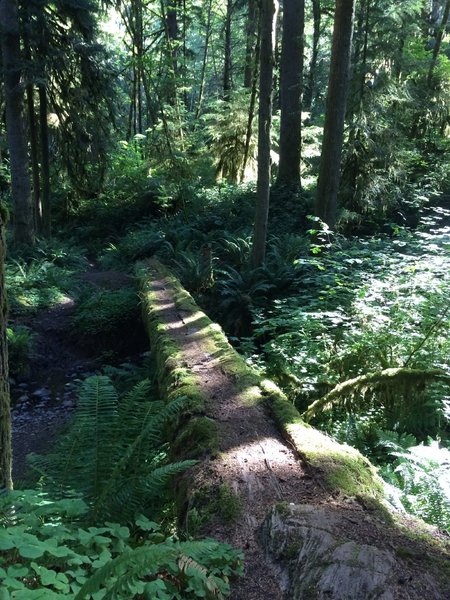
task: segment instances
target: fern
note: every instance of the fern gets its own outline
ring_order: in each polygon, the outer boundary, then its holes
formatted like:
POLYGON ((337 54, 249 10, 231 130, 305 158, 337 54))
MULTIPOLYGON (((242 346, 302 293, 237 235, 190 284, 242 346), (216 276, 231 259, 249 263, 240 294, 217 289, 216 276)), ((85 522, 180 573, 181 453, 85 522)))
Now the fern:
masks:
POLYGON ((107 589, 104 599, 132 598, 137 593, 146 593, 147 597, 153 597, 157 589, 169 592, 168 598, 179 597, 179 592, 185 592, 182 597, 200 597, 219 600, 229 593, 228 575, 241 570, 240 564, 241 556, 229 547, 212 540, 179 543, 168 541, 160 544, 143 546, 122 554, 99 569, 94 574, 80 589, 74 600, 82 600, 102 589, 107 589), (222 577, 218 577, 216 566, 217 560, 224 567, 222 577))
POLYGON ((154 516, 162 509, 168 484, 173 476, 193 465, 196 461, 187 461, 166 465, 164 433, 168 423, 177 417, 185 404, 185 398, 179 398, 167 404, 149 399, 151 390, 149 381, 139 383, 119 402, 117 394, 109 378, 101 376, 86 379, 81 389, 74 421, 69 432, 59 443, 55 452, 46 456, 34 456, 31 460, 32 466, 42 474, 53 493, 64 496, 69 489, 82 494, 91 507, 91 516, 96 519, 116 517, 129 522, 137 513, 151 510, 154 516))

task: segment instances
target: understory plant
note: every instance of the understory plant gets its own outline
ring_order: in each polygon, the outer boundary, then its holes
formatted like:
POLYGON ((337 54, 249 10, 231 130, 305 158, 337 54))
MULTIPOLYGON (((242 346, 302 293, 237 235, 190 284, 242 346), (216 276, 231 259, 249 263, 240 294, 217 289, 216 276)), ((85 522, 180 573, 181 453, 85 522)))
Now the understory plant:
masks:
POLYGON ((91 288, 83 290, 75 306, 75 310, 72 320, 73 335, 77 340, 81 339, 85 346, 95 347, 96 351, 101 345, 108 346, 113 346, 117 349, 133 346, 140 330, 138 297, 135 288, 127 286, 116 289, 99 288, 94 290, 91 288))
POLYGON ((54 452, 41 456, 33 455, 30 463, 44 480, 46 488, 56 497, 64 497, 73 493, 81 494, 89 507, 91 520, 119 519, 123 522, 132 521, 136 514, 147 514, 155 518, 159 516, 167 501, 169 484, 175 475, 194 465, 195 461, 171 463, 167 460, 168 447, 165 436, 169 423, 177 417, 185 405, 185 398, 180 398, 168 404, 152 399, 153 391, 150 382, 145 380, 134 386, 132 390, 120 398, 110 379, 105 376, 94 376, 85 380, 81 386, 74 418, 69 430, 57 443, 54 452))
POLYGON ((202 598, 219 599, 229 594, 229 577, 242 573, 242 555, 227 545, 212 540, 180 542, 175 536, 166 537, 158 524, 141 515, 129 526, 114 521, 89 526, 84 523, 90 508, 79 496, 56 500, 40 489, 5 493, 0 499, 1 526, 0 531, 0 599, 5 600, 50 600, 64 598, 71 600, 85 600, 146 598, 150 600, 173 600, 202 598))
POLYGON ((20 600, 68 598, 74 600, 86 600, 147 598, 151 600, 220 599, 229 594, 229 578, 242 573, 242 554, 229 546, 212 540, 180 541, 167 508, 171 503, 170 483, 176 475, 193 465, 195 461, 170 463, 167 458, 167 430, 185 407, 185 398, 179 398, 167 404, 152 398, 153 391, 149 381, 142 381, 120 397, 107 376, 96 376, 85 379, 81 388, 74 419, 65 435, 61 437, 52 453, 31 458, 32 467, 38 471, 40 477, 37 489, 4 493, 0 498, 0 598, 20 600), (164 527, 153 519, 163 519, 164 527))

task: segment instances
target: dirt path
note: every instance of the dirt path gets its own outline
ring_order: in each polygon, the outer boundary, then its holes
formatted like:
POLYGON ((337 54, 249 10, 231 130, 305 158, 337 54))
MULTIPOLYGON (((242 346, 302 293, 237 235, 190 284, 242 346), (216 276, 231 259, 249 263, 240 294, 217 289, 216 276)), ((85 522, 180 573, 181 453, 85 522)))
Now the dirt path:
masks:
MULTIPOLYGON (((74 330, 71 323, 75 308, 75 300, 67 295, 62 302, 31 317, 21 320, 21 324, 27 325, 34 332, 29 376, 18 381, 13 380, 11 385, 12 407, 13 463, 13 477, 16 487, 20 487, 26 472, 26 456, 31 452, 42 453, 51 447, 57 435, 68 421, 75 407, 77 388, 80 379, 95 374, 100 366, 96 356, 69 334, 74 330)), ((78 277, 79 282, 112 289, 130 284, 131 278, 124 273, 113 271, 103 272, 92 268, 78 277)))

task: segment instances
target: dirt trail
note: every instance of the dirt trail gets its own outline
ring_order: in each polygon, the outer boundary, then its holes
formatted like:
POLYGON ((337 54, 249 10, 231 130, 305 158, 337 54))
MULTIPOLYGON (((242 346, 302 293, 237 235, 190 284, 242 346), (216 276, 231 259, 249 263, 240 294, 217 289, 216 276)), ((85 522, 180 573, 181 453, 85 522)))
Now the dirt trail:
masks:
MULTIPOLYGON (((15 486, 19 488, 26 471, 26 457, 30 452, 41 453, 51 448, 58 434, 68 421, 75 407, 77 387, 80 379, 94 374, 99 367, 96 357, 70 334, 73 329, 71 322, 75 307, 74 299, 67 296, 60 303, 33 316, 20 319, 21 324, 27 325, 34 333, 29 377, 11 381, 12 410, 13 474, 15 486)), ((79 276, 79 281, 93 286, 113 289, 130 284, 131 278, 124 273, 113 271, 104 272, 97 270, 92 266, 91 270, 79 276)))

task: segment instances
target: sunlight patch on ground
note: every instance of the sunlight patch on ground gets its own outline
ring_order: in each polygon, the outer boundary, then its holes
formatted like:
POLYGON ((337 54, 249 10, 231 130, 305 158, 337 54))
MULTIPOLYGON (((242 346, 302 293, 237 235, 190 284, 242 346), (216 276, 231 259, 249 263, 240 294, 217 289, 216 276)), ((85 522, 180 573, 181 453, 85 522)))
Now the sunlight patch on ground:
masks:
POLYGON ((67 307, 76 305, 74 299, 70 297, 65 295, 61 295, 61 296, 58 300, 58 302, 54 305, 57 306, 62 306, 67 307))

